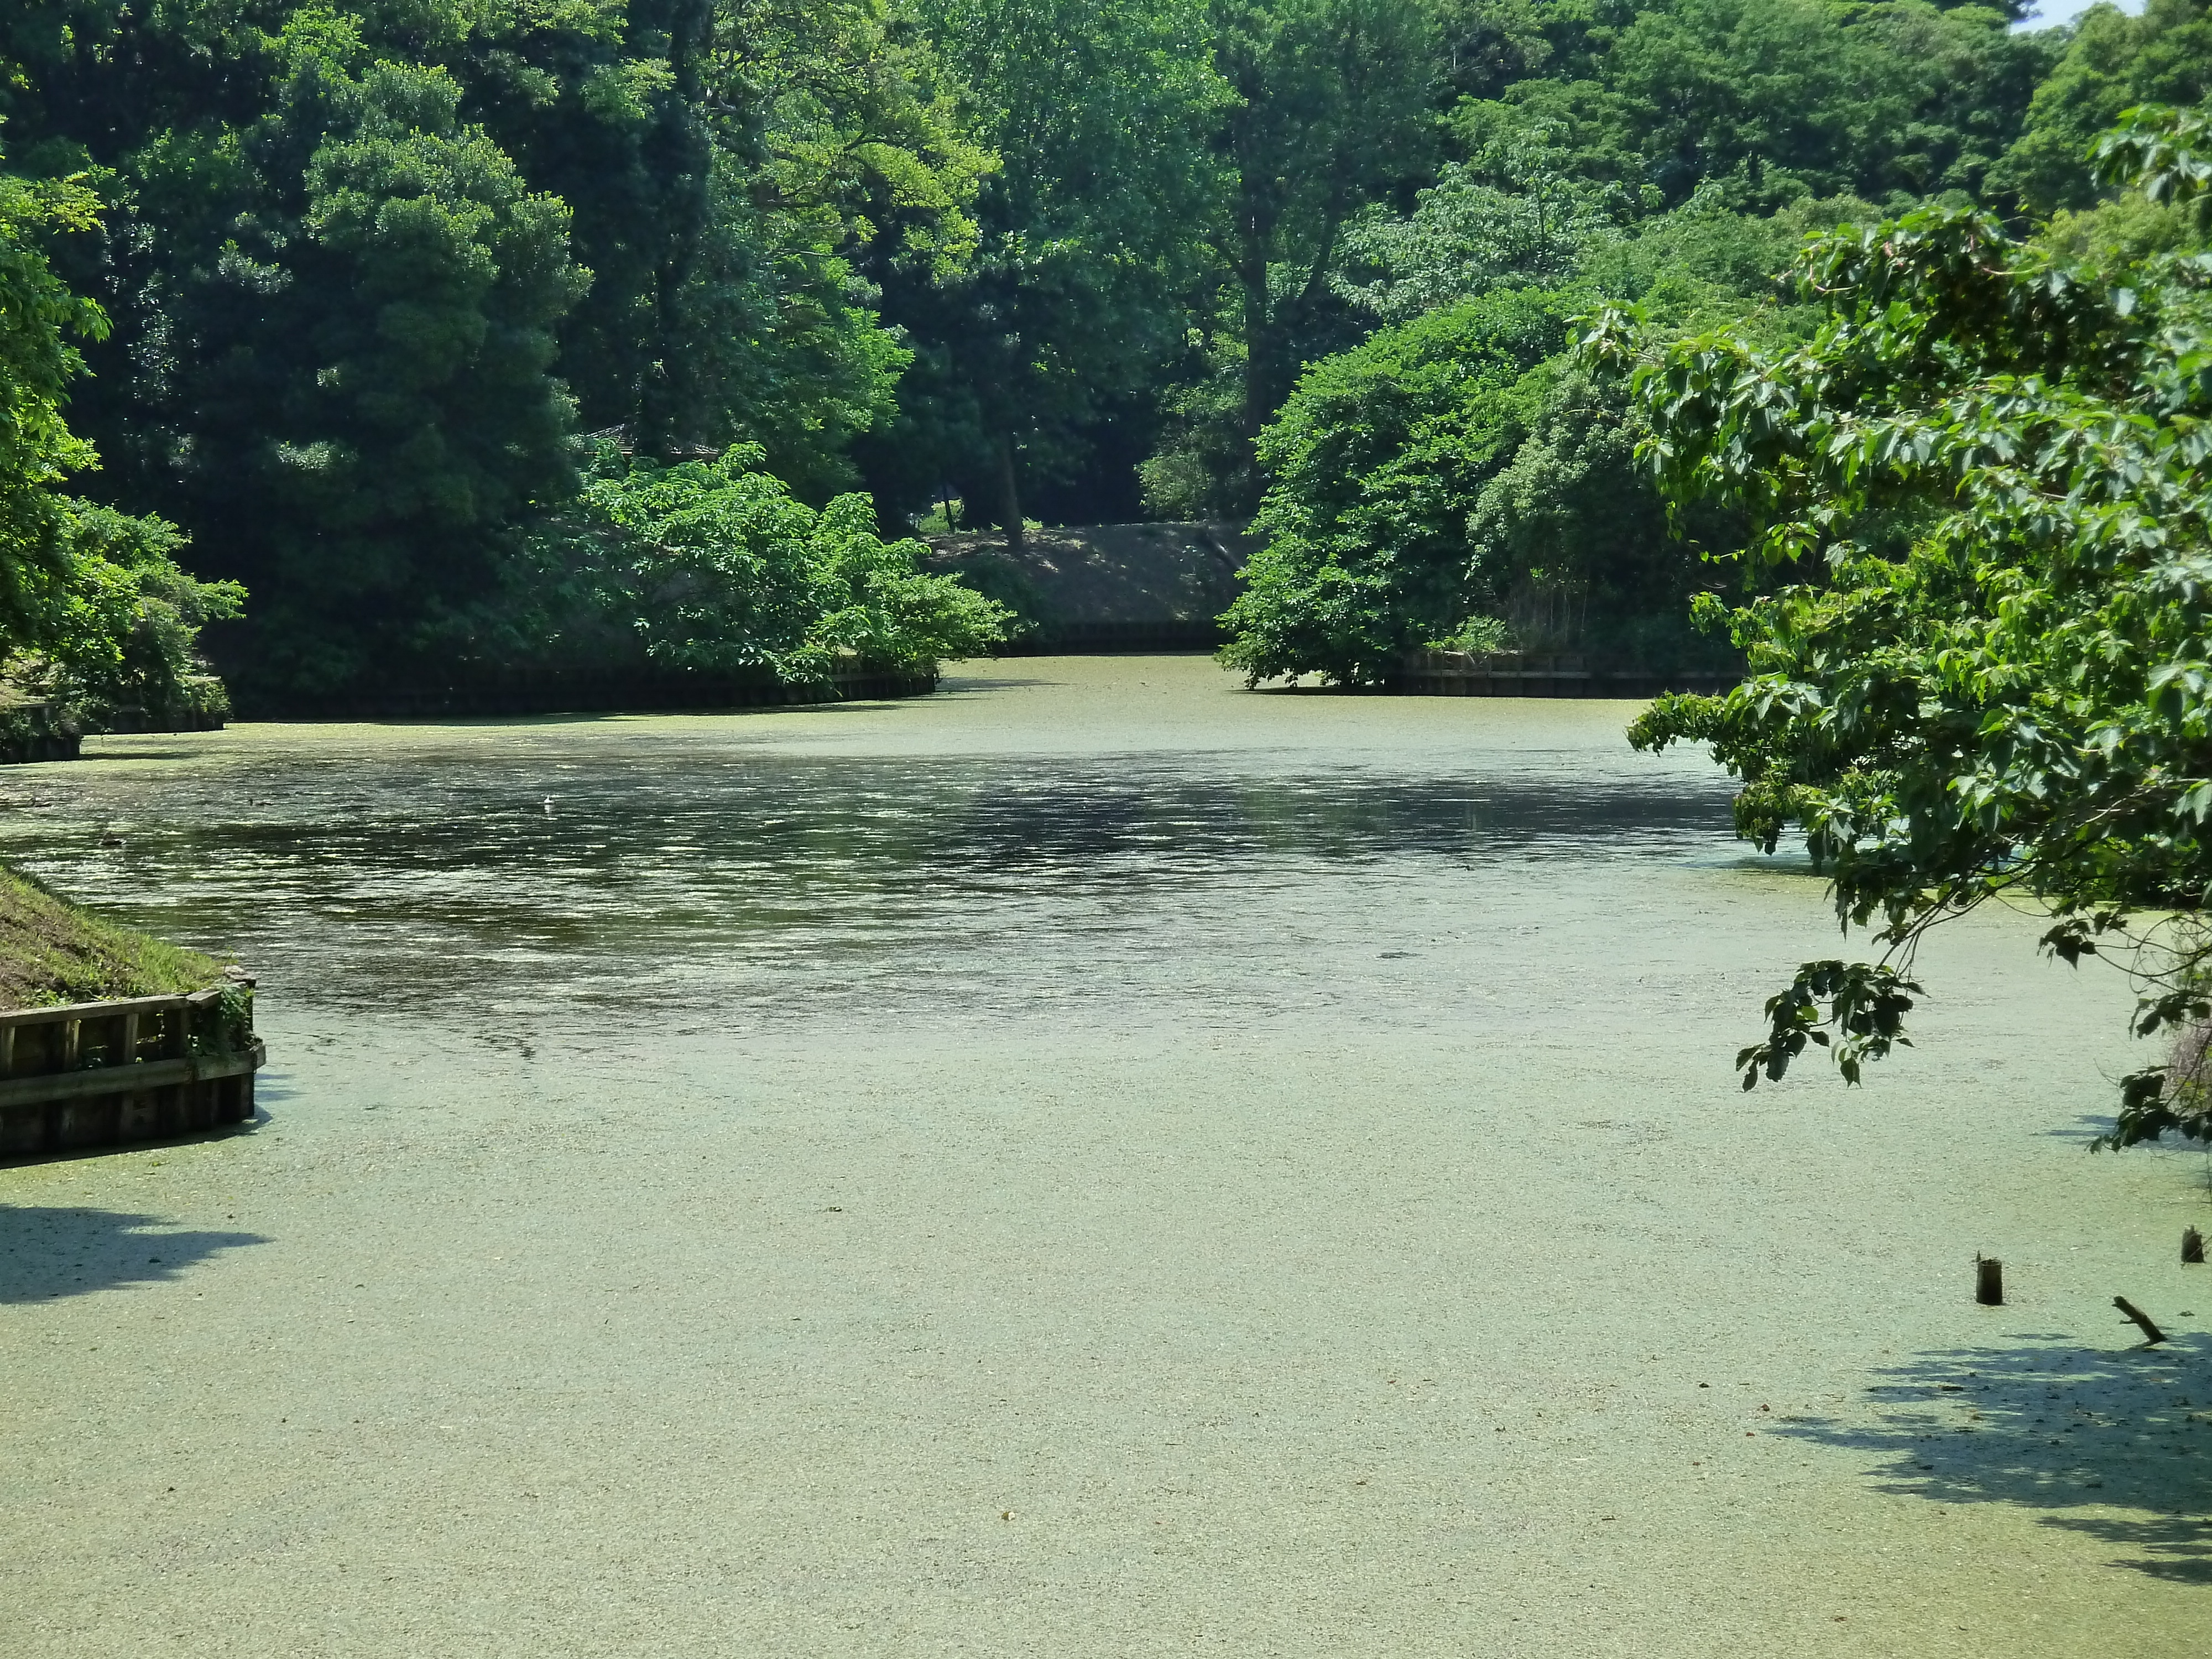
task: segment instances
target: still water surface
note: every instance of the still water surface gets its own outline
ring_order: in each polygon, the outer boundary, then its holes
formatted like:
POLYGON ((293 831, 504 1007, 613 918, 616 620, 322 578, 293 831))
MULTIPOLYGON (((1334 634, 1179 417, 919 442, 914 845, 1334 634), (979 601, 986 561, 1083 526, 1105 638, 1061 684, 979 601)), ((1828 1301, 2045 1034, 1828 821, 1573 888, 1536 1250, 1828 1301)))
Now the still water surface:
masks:
MULTIPOLYGON (((252 728, 206 739, 111 741, 108 762, 17 786, 0 852, 118 917, 237 956, 292 997, 388 1010, 480 997, 491 1006, 836 1007, 842 1002, 980 1012, 1055 994, 1106 1001, 1190 991, 1196 969, 1211 1006, 1225 1014, 1250 1001, 1250 954, 1303 940, 1298 917, 1334 933, 1360 894, 1537 862, 1556 880, 1590 863, 1711 858, 1727 847, 1727 784, 1708 769, 1630 756, 1612 719, 1571 720, 1532 750, 1476 757, 1449 723, 1416 725, 1405 750, 1375 760, 1309 743, 1199 753, 1034 754, 874 755, 808 752, 826 711, 718 722, 642 720, 449 728, 252 728)), ((1386 724, 1389 704, 1357 703, 1386 724)))
POLYGON ((250 1133, 0 1171, 0 1652, 82 1659, 1023 1656, 1421 1656, 2194 1659, 2212 1622, 2211 1297, 2172 1243, 2204 1201, 2184 1159, 2083 1152, 2127 1066, 2124 986, 2037 963, 2026 918, 1978 917, 1929 949, 1922 1047, 1847 1096, 1819 1073, 1742 1096, 1727 1063, 1790 964, 1837 948, 1818 883, 1732 842, 1725 782, 1700 756, 1628 752, 1624 705, 1249 695, 1203 660, 1123 659, 975 665, 928 700, 730 717, 281 728, 102 742, 86 763, 9 771, 0 852, 115 915, 240 957, 259 975, 265 1117, 250 1133), (2177 1334, 2146 1356, 2109 1305, 2123 1289, 2177 1334), (1974 1252, 2005 1259, 2010 1305, 1972 1304, 1974 1252))

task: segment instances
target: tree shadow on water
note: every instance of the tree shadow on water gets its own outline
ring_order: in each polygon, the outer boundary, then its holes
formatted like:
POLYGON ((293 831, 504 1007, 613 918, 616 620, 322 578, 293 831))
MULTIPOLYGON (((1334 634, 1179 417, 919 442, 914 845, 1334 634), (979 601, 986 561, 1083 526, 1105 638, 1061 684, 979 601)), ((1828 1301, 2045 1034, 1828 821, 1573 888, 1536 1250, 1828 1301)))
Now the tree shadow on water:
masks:
POLYGON ((184 1270, 227 1249, 270 1242, 261 1235, 245 1232, 168 1231, 172 1224, 160 1217, 85 1207, 0 1206, 0 1304, 33 1303, 126 1285, 159 1283, 176 1279, 184 1270))
POLYGON ((1775 1432, 1881 1455, 1874 1474, 1880 1490, 1952 1505, 2002 1502, 2044 1511, 2040 1522, 2103 1540, 2129 1553, 2112 1563, 2171 1581, 2212 1584, 2212 1334, 2183 1334, 2158 1346, 2096 1351, 2049 1333, 2024 1333, 2021 1347, 1941 1351, 1881 1372, 1866 1406, 1848 1416, 1784 1419, 1775 1432))
POLYGON ((2086 1147, 2099 1138, 2111 1133, 2116 1127, 2117 1119, 2110 1115, 2081 1113, 2075 1115, 2070 1122, 2055 1125, 2035 1132, 2044 1138, 2069 1141, 2086 1147))

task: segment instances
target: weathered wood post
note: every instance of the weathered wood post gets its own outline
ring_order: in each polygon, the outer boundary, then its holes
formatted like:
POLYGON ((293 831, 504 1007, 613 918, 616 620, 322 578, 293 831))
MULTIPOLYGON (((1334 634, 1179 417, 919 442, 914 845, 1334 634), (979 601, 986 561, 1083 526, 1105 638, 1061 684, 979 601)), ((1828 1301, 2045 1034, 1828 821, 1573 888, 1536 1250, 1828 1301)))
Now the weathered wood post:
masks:
POLYGON ((2143 1332, 2148 1345, 2157 1345, 2166 1340, 2166 1334, 2145 1314, 2124 1297, 2115 1296, 2112 1304, 2143 1332))
POLYGON ((2002 1305, 2004 1300, 2002 1286, 2002 1263, 2000 1260, 1977 1255, 1976 1301, 1982 1305, 2002 1305))

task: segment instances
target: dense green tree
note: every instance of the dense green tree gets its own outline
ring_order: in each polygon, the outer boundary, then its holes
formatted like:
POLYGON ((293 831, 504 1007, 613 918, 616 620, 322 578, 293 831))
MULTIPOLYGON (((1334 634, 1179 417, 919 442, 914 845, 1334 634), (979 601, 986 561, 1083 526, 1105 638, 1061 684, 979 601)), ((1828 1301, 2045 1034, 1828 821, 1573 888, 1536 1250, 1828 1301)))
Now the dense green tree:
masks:
POLYGON ((895 417, 896 386, 914 354, 878 317, 882 279, 892 273, 926 283, 957 281, 976 249, 975 197, 998 158, 974 140, 959 85, 913 12, 873 0, 718 0, 705 77, 724 190, 748 212, 772 305, 757 306, 753 325, 701 342, 740 418, 731 422, 732 434, 762 445, 770 470, 811 493, 849 481, 848 445, 895 417))
POLYGON ((1780 202, 1802 194, 1929 195, 1953 189, 1973 191, 2002 150, 2047 59, 2040 42, 2012 34, 2004 12, 1971 6, 1942 10, 1917 0, 1888 0, 1849 10, 1807 0, 1681 0, 1639 15, 1611 50, 1606 77, 1621 101, 1625 138, 1643 158, 1652 181, 1676 199, 1703 179, 1735 178, 1753 200, 1780 202))
POLYGON ((1740 530, 1730 516, 1704 510, 1672 522, 1659 495, 1639 473, 1635 453, 1648 430, 1623 381, 1555 360, 1547 365, 1540 397, 1530 402, 1524 434, 1507 463, 1484 484, 1468 516, 1467 605, 1476 621, 1460 631, 1460 640, 1540 656, 1570 652, 1611 666, 1632 666, 1658 674, 1728 672, 1741 661, 1728 642, 1701 637, 1685 624, 1694 598, 1717 586, 1719 573, 1683 544, 1685 533, 1707 546, 1729 546, 1740 530))
POLYGON ((1623 240, 1617 188, 1578 179, 1565 169, 1564 155, 1542 143, 1539 133, 1516 132, 1504 142, 1510 154, 1487 172, 1494 183, 1460 162, 1444 163, 1436 184, 1420 191, 1412 214, 1398 216, 1378 202, 1352 227, 1346 236, 1346 270, 1334 283, 1341 296, 1385 322, 1401 321, 1420 312, 1504 287, 1557 287, 1577 279, 1595 255, 1623 240))
POLYGON ((257 590, 245 675, 256 689, 338 683, 406 648, 423 612, 488 584, 502 528, 535 497, 564 488, 573 405, 553 373, 557 325, 586 283, 568 257, 567 206, 530 185, 482 126, 465 118, 462 82, 442 68, 397 60, 371 41, 362 18, 308 6, 153 11, 43 6, 48 38, 15 37, 27 149, 48 161, 88 161, 109 204, 99 258, 80 263, 82 285, 108 298, 118 325, 79 404, 111 467, 102 486, 119 505, 155 507, 192 532, 198 558, 257 590))
POLYGON ((91 447, 70 431, 62 410, 68 383, 82 368, 70 336, 100 336, 107 325, 98 307, 70 291, 54 272, 40 243, 52 228, 88 230, 95 222, 97 200, 74 179, 39 184, 0 171, 0 655, 33 637, 44 595, 67 573, 67 514, 56 486, 96 459, 91 447))
POLYGON ((200 656, 200 631, 209 623, 234 621, 244 614, 245 590, 237 583, 201 581, 178 562, 189 544, 176 526, 151 515, 127 515, 110 507, 73 500, 66 501, 69 573, 43 596, 33 648, 11 664, 9 677, 25 690, 58 707, 65 719, 92 730, 192 730, 220 725, 231 713, 228 692, 200 656))
POLYGON ((1434 68, 1430 17, 1413 0, 1217 0, 1212 13, 1216 66, 1230 92, 1217 141, 1231 173, 1231 199, 1218 252, 1237 283, 1245 354, 1244 430, 1255 439, 1287 393, 1316 309, 1327 301, 1346 230, 1363 208, 1388 191, 1425 174, 1434 156, 1429 110, 1434 68))
MULTIPOLYGON (((1252 588, 1224 618, 1233 635, 1228 659, 1250 671, 1387 681, 1412 646, 1443 641, 1474 649, 1594 654, 1609 665, 1664 673, 1727 671, 1736 660, 1726 641, 1702 638, 1687 625, 1688 599, 1714 583, 1700 550, 1733 547, 1741 528, 1731 514, 1702 510, 1670 517, 1633 455, 1644 428, 1621 382, 1571 366, 1560 335, 1529 374, 1507 383, 1492 377, 1486 337, 1466 337, 1474 352, 1455 379, 1449 356, 1463 337, 1456 326, 1408 333, 1402 324, 1309 371, 1261 452, 1281 462, 1255 527, 1272 541, 1246 572, 1252 588), (1408 421, 1398 403, 1408 385, 1440 389, 1443 398, 1408 421), (1418 501, 1426 528, 1410 535, 1401 514, 1418 501), (1300 626, 1296 613, 1310 605, 1327 627, 1300 626), (1419 368, 1400 361, 1412 341, 1419 341, 1419 368)), ((1810 331, 1810 308, 1772 304, 1773 276, 1810 225, 1826 225, 1863 203, 1803 203, 1766 218, 1730 212, 1706 191, 1678 210, 1620 225, 1564 187, 1551 202, 1462 185, 1445 213, 1434 212, 1441 190, 1423 198, 1371 287, 1345 286, 1362 305, 1435 318, 1482 295, 1510 295, 1515 276, 1571 280, 1555 307, 1632 301, 1649 328, 1671 333, 1738 321, 1750 336, 1774 342, 1810 331)))
POLYGON ((2093 142, 2130 106, 2152 101, 2186 106, 2212 95, 2212 16, 2204 0, 2148 0, 2140 15, 2130 16, 2110 4, 2094 4, 2075 22, 2063 56, 2034 90, 2022 131, 2008 150, 1991 181, 2038 214, 2093 204, 2102 192, 2089 157, 2093 142))
POLYGON ((1738 205, 1771 208, 1797 198, 1851 191, 1875 198, 1976 190, 2017 134, 2028 100, 2055 50, 2050 33, 2013 32, 2008 10, 1973 6, 1937 7, 1919 0, 1882 0, 1849 8, 1812 0, 1663 0, 1663 3, 1608 12, 1577 4, 1532 9, 1565 49, 1524 57, 1533 66, 1510 79, 1495 78, 1454 112, 1462 146, 1474 155, 1514 129, 1540 128, 1570 151, 1579 175, 1616 182, 1633 194, 1653 189, 1664 206, 1680 203, 1705 183, 1727 182, 1738 205))
MULTIPOLYGON (((1239 164, 1238 177, 1281 198, 1297 257, 1265 261, 1224 242, 1224 269, 1271 272, 1266 291, 1275 332, 1223 331, 1216 320, 1169 393, 1165 441, 1145 470, 1149 497, 1163 511, 1234 508, 1263 482, 1239 479, 1240 452, 1227 431, 1229 383, 1242 386, 1248 429, 1279 404, 1294 365, 1352 343, 1366 328, 1496 287, 1571 281, 1606 245, 1634 239, 1647 220, 1692 200, 1759 215, 1844 191, 1881 198, 1976 190, 2016 135, 2038 76, 2053 58, 2053 37, 2012 33, 2008 10, 1889 0, 1848 9, 1817 0, 1667 0, 1644 5, 1567 0, 1470 0, 1431 7, 1419 52, 1379 52, 1370 74, 1389 88, 1357 102, 1358 143, 1335 175, 1326 163, 1329 124, 1299 110, 1297 94, 1317 83, 1293 53, 1274 96, 1247 95, 1237 106, 1258 164, 1239 164), (1420 99, 1442 94, 1455 155, 1418 191, 1431 136, 1414 116, 1420 99), (1329 178, 1356 178, 1352 210, 1340 218, 1313 207, 1329 178)), ((1294 9, 1265 5, 1250 11, 1275 32, 1222 27, 1216 51, 1237 85, 1239 41, 1297 41, 1294 9)), ((1267 54, 1245 46, 1243 83, 1266 91, 1267 54)), ((1267 216, 1241 210, 1240 225, 1268 225, 1267 216)))
POLYGON ((96 225, 97 200, 76 179, 34 183, 0 172, 0 662, 15 690, 43 697, 77 720, 109 726, 127 712, 135 723, 174 727, 219 719, 226 708, 221 687, 205 674, 196 653, 199 628, 208 621, 237 617, 244 595, 234 585, 196 582, 174 561, 184 540, 173 525, 71 500, 58 489, 70 476, 97 465, 94 448, 70 430, 62 414, 67 386, 83 368, 69 337, 99 338, 107 326, 100 307, 69 291, 50 264, 41 243, 57 232, 88 233, 96 225))
POLYGON ((1188 300, 1195 325, 1175 368, 1164 441, 1144 467, 1147 498, 1156 510, 1182 516, 1243 518, 1253 510, 1261 486, 1252 447, 1307 361, 1356 343, 1362 330, 1336 289, 1351 235, 1376 199, 1420 183, 1433 163, 1436 144, 1431 104, 1437 76, 1433 19, 1419 0, 1214 0, 1208 13, 1214 64, 1222 88, 1208 143, 1218 170, 1209 212, 1188 228, 1207 258, 1188 300))
POLYGON ((727 236, 717 214, 716 157, 703 111, 703 70, 712 28, 711 0, 568 0, 543 8, 510 3, 478 8, 419 0, 365 8, 365 33, 381 51, 443 67, 465 91, 460 112, 502 149, 532 188, 567 204, 572 252, 592 279, 557 325, 560 371, 587 427, 620 426, 652 453, 717 436, 726 420, 716 379, 697 348, 744 313, 753 250, 727 236))
POLYGON ((918 354, 895 442, 905 467, 886 486, 918 498, 939 480, 914 468, 960 468, 1016 543, 1023 524, 1024 478, 1044 477, 1079 460, 1081 431, 1116 393, 1139 386, 1181 330, 1177 305, 1210 185, 1202 133, 1219 93, 1205 58, 1205 21, 1194 0, 933 0, 927 14, 942 50, 975 101, 975 135, 1000 158, 978 193, 975 250, 958 271, 894 270, 884 274, 885 313, 907 328, 918 354))
POLYGON ((973 195, 994 158, 968 140, 955 87, 912 16, 877 0, 605 0, 572 13, 519 13, 454 53, 454 72, 470 74, 489 126, 534 183, 569 202, 576 257, 594 273, 589 293, 562 325, 560 365, 588 429, 618 428, 642 451, 664 455, 740 439, 762 444, 779 473, 816 490, 845 483, 844 447, 891 412, 895 385, 910 355, 878 320, 866 262, 918 262, 933 272, 952 272, 974 245, 973 195), (526 75, 508 64, 517 52, 535 66, 526 75))
MULTIPOLYGON (((258 165, 227 177, 229 234, 173 272, 175 362, 165 386, 174 484, 201 522, 222 526, 226 556, 261 596, 253 674, 276 684, 328 687, 352 680, 379 654, 406 655, 410 626, 431 600, 462 599, 491 581, 500 531, 534 499, 564 489, 573 405, 552 375, 556 325, 586 282, 568 256, 566 204, 527 185, 505 153, 459 115, 459 88, 446 73, 377 58, 347 21, 298 14, 276 43, 285 76, 272 108, 236 148, 258 165)), ((145 212, 157 220, 194 195, 185 177, 212 164, 198 147, 177 141, 146 166, 145 212)))
POLYGON ((532 537, 517 601, 504 614, 526 624, 516 644, 526 661, 545 637, 560 639, 567 663, 603 666, 650 665, 713 672, 764 668, 791 682, 821 682, 848 665, 932 671, 939 659, 981 655, 1005 639, 1010 612, 950 578, 920 572, 921 544, 878 538, 874 503, 857 493, 836 497, 818 510, 796 499, 781 481, 759 470, 765 455, 757 446, 734 446, 718 459, 665 465, 626 459, 605 445, 578 498, 532 537))
POLYGON ((1243 572, 1248 586, 1223 618, 1232 635, 1222 659, 1257 680, 1310 672, 1340 684, 1376 684, 1395 677, 1407 651, 1460 633, 1469 620, 1471 592, 1482 591, 1468 523, 1485 487, 1512 457, 1545 399, 1547 374, 1540 366, 1562 348, 1577 299, 1534 291, 1506 291, 1428 313, 1310 369, 1260 441, 1260 459, 1273 479, 1254 525, 1265 544, 1243 572))
MULTIPOLYGON (((1743 781, 1735 807, 1740 832, 1770 850, 1793 824, 1831 878, 1838 916, 1887 948, 1877 963, 1808 962, 1768 1005, 1769 1035, 1739 1056, 1746 1086, 1781 1075, 1808 1044, 1827 1046, 1848 1079, 1901 1039, 1915 949, 1930 928, 1989 902, 2033 903, 2050 914, 2044 945, 2064 960, 2117 954, 2142 985, 2138 1033, 2212 1021, 2212 934, 2202 922, 2212 869, 2212 750, 2206 745, 2212 699, 2212 498, 2205 486, 2212 409, 2212 264, 2201 207, 2212 181, 2212 129, 2205 117, 2148 108, 2101 147, 2106 167, 2136 182, 2147 210, 2176 216, 2180 246, 2102 268, 2077 262, 2062 246, 2016 240, 1984 211, 1926 209, 1870 228, 1844 228, 1808 249, 1799 275, 1828 316, 1811 341, 1777 352, 1727 329, 1647 352, 1635 373, 1653 466, 1674 501, 1726 501, 1755 520, 1751 593, 1739 607, 1707 606, 1748 654, 1753 677, 1727 697, 1662 697, 1632 729, 1639 746, 1702 739, 1743 781)), ((2212 1140, 2212 1079, 2195 1040, 2176 1071, 2154 1065, 2127 1079, 2112 1145, 2173 1131, 2212 1140)), ((1592 334, 1591 356, 1603 363, 1630 358, 1633 337, 1616 319, 1592 334)))
POLYGON ((1633 15, 1633 7, 1624 3, 1561 3, 1559 0, 1438 0, 1435 6, 1443 85, 1451 100, 1492 100, 1522 81, 1546 78, 1570 82, 1589 80, 1612 34, 1633 15))

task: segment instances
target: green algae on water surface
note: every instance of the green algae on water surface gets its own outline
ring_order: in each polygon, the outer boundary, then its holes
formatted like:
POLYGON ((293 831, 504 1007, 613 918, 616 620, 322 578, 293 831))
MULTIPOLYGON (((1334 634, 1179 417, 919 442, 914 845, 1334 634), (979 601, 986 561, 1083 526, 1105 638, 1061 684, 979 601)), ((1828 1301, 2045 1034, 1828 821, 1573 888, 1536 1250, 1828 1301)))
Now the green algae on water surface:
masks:
POLYGON ((1729 779, 1699 753, 1629 751, 1620 702, 1249 693, 1203 656, 972 664, 933 699, 690 716, 228 730, 189 738, 105 738, 0 823, 0 851, 116 921, 251 961, 270 998, 254 1135, 0 1170, 0 1461, 20 1540, 7 1557, 8 1653, 191 1659, 530 1659, 1252 1655, 1291 1658, 2203 1659, 2212 1463, 2196 1373, 2212 1356, 2203 1275, 2172 1248, 2204 1200, 2179 1154, 2087 1155, 2125 1046, 2126 981, 2039 959, 2036 918, 1978 912, 1928 942, 1925 1042, 1855 1092, 1816 1077, 1743 1096, 1729 1063, 1776 964, 1834 948, 1834 916, 1804 865, 1753 862, 1731 833, 1729 779), (2114 1291, 2158 1314, 2174 1340, 2140 1353, 2114 1291), (2006 1260, 2008 1305, 1972 1301, 1974 1253, 2006 1260))

